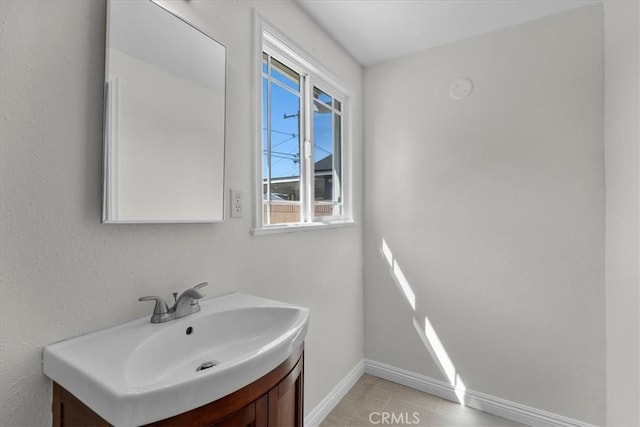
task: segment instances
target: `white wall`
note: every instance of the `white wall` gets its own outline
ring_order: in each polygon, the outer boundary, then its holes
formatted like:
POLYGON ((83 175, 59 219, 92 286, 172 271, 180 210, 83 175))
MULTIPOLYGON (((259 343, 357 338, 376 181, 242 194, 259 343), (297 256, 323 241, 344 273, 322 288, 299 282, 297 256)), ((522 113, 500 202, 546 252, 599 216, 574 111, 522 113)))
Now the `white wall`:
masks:
POLYGON ((601 426, 605 420, 605 359, 604 216, 605 212, 603 140, 603 8, 597 4, 375 65, 365 70, 365 354, 367 358, 438 379, 447 380, 423 344, 413 322, 422 330, 427 316, 466 388, 601 426), (471 77, 475 86, 470 98, 455 102, 448 96, 449 85, 459 77, 471 77), (415 311, 411 308, 399 285, 403 275, 415 295, 415 311), (381 250, 383 238, 387 245, 386 258, 392 258, 403 274, 394 277, 381 250))
MULTIPOLYGON (((0 1, 2 35, 0 39, 2 104, 0 184, 1 255, 0 314, 1 339, 0 424, 4 426, 50 426, 50 382, 42 375, 41 350, 46 344, 150 314, 151 306, 136 301, 140 295, 158 294, 164 296, 205 280, 210 283, 207 293, 211 297, 236 290, 304 305, 311 308, 311 323, 306 347, 305 410, 310 411, 362 357, 362 225, 346 228, 257 237, 250 237, 251 215, 220 224, 146 225, 100 225, 105 1, 0 1)), ((362 69, 290 1, 204 2, 171 2, 171 7, 228 47, 226 186, 244 191, 250 204, 252 188, 253 133, 252 126, 252 7, 257 7, 267 18, 343 79, 353 98, 353 123, 355 207, 356 222, 361 223, 362 127, 362 69)))
POLYGON ((618 1, 605 1, 604 6, 605 38, 605 88, 606 212, 606 301, 607 323, 607 426, 640 426, 640 297, 640 182, 639 151, 640 131, 640 61, 639 8, 638 2, 618 1))

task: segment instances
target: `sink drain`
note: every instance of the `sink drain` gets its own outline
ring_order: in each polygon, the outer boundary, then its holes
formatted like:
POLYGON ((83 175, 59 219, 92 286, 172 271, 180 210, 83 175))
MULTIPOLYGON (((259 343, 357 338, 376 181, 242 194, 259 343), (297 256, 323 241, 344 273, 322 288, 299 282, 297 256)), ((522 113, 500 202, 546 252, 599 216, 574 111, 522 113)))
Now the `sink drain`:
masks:
POLYGON ((208 369, 215 366, 217 364, 216 362, 208 361, 207 362, 203 362, 196 370, 197 372, 200 371, 208 369))

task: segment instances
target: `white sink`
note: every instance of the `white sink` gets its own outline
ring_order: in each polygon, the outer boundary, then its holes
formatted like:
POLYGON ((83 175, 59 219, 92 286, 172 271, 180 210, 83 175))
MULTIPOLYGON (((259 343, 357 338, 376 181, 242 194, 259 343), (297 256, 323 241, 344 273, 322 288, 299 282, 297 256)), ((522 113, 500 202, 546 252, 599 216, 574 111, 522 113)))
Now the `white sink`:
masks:
POLYGON ((111 424, 119 427, 140 425, 167 418, 201 406, 224 396, 252 382, 278 366, 302 343, 306 335, 309 315, 308 309, 272 300, 236 293, 200 301, 201 311, 187 317, 160 324, 151 324, 148 317, 47 346, 44 350, 44 373, 73 394, 111 424), (200 370, 196 370, 208 361, 215 366, 200 370))

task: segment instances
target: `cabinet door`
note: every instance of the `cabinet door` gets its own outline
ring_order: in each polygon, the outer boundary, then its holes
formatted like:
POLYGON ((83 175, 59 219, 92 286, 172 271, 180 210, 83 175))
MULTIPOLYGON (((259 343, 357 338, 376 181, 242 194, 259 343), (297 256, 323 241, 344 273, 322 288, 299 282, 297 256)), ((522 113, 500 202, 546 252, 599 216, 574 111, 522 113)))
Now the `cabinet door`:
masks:
POLYGON ((275 387, 269 393, 269 407, 268 418, 270 427, 303 427, 303 359, 301 358, 291 372, 275 387))
POLYGON ((110 427, 110 424, 103 419, 88 407, 60 385, 54 382, 53 385, 53 403, 52 401, 53 416, 52 421, 53 427, 110 427))
POLYGON ((211 427, 267 427, 267 396, 265 395, 260 398, 223 419, 211 425, 211 427))
POLYGON ((255 427, 255 403, 251 403, 225 418, 224 419, 213 424, 211 424, 211 427, 255 427))

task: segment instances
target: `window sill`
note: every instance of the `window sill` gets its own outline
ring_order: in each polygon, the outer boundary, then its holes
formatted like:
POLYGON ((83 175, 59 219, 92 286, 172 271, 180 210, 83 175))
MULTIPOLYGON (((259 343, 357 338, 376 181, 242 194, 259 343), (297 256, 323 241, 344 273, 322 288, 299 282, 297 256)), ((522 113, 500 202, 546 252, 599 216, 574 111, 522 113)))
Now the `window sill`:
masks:
POLYGON ((255 228, 251 230, 251 234, 255 236, 286 233, 302 231, 319 230, 348 227, 355 226, 355 220, 339 220, 337 221, 318 222, 275 225, 267 226, 259 228, 255 228))

